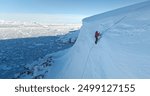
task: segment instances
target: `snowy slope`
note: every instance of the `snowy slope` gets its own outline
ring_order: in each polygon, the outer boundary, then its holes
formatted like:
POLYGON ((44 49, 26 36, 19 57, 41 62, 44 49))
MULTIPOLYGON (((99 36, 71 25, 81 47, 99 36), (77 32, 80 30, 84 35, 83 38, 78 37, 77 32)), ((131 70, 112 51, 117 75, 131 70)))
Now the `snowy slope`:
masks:
POLYGON ((83 21, 83 25, 81 29, 80 30, 79 36, 74 46, 67 51, 67 52, 58 53, 54 55, 54 60, 55 64, 52 66, 47 75, 47 78, 150 78, 150 50, 149 52, 150 46, 150 5, 150 1, 146 1, 148 2, 145 2, 126 7, 115 10, 105 13, 86 18, 83 21), (94 36, 96 30, 100 31, 103 35, 97 45, 94 44, 95 39, 94 36))

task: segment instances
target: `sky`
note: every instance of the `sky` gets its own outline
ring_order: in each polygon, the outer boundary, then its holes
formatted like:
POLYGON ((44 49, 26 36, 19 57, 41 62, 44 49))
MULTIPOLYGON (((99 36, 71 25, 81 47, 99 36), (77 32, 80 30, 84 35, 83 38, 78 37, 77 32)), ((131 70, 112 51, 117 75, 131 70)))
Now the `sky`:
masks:
POLYGON ((35 22, 35 21, 43 23, 81 23, 82 19, 86 17, 98 14, 105 12, 122 7, 145 1, 148 1, 146 0, 0 0, 0 20, 9 20, 31 21, 35 22))

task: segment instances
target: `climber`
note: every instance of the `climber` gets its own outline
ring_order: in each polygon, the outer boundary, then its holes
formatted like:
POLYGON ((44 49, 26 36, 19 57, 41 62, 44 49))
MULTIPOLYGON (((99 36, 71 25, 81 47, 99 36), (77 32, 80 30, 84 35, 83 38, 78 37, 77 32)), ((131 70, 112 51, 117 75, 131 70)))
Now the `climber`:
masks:
POLYGON ((100 36, 100 32, 96 31, 95 34, 95 43, 96 45, 98 41, 100 36))

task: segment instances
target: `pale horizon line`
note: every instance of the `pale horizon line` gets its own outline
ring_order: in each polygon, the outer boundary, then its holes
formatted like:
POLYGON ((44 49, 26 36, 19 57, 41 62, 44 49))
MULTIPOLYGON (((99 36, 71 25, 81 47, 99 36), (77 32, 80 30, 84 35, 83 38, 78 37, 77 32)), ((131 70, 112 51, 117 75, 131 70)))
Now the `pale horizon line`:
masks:
POLYGON ((30 22, 28 23, 32 22, 36 22, 46 24, 75 24, 73 23, 77 24, 81 24, 83 19, 86 17, 88 17, 88 15, 86 16, 87 15, 73 14, 36 14, 32 13, 34 14, 28 13, 20 13, 22 14, 18 13, 0 13, 0 20, 9 21, 24 22, 30 22))

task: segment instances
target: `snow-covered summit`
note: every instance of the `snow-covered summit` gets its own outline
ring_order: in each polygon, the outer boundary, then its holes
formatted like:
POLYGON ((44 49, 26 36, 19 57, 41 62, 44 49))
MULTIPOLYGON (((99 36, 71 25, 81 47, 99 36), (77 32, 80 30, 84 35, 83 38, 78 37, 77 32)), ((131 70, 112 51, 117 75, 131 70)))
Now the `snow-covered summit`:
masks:
POLYGON ((83 25, 81 29, 77 40, 74 46, 67 51, 68 52, 63 53, 64 55, 56 54, 54 57, 55 63, 50 70, 51 71, 47 74, 47 78, 150 78, 150 50, 149 52, 150 46, 150 37, 149 39, 150 33, 150 1, 145 2, 126 7, 107 12, 107 13, 100 14, 90 17, 84 19, 83 21, 83 25), (97 45, 95 45, 95 39, 94 35, 96 30, 100 31, 103 35, 101 39, 99 41, 97 45))
POLYGON ((147 10, 145 9, 149 10, 150 1, 145 1, 147 2, 137 3, 138 4, 128 6, 121 8, 109 11, 110 12, 104 12, 106 13, 99 14, 89 17, 88 17, 84 19, 83 18, 83 23, 86 22, 91 22, 95 21, 100 20, 107 17, 108 18, 109 17, 121 15, 128 15, 130 13, 137 11, 143 11, 143 9, 147 10))

